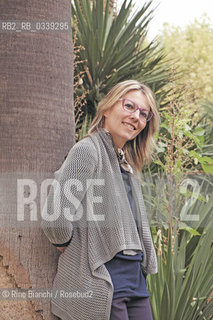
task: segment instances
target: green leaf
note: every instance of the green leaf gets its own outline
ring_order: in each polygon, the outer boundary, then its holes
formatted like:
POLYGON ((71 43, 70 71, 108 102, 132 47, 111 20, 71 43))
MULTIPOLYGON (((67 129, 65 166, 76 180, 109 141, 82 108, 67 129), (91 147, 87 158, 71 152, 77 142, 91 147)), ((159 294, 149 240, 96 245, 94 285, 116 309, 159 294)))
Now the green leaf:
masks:
POLYGON ((196 230, 190 227, 184 223, 182 222, 180 222, 179 225, 180 229, 185 230, 191 234, 191 235, 195 235, 196 237, 196 235, 200 236, 200 233, 196 230))
POLYGON ((205 129, 197 127, 196 129, 195 127, 195 130, 193 132, 194 135, 199 136, 203 136, 205 133, 205 129))
POLYGON ((208 174, 211 173, 209 174, 213 174, 213 165, 211 164, 207 164, 201 163, 201 165, 204 171, 208 174))

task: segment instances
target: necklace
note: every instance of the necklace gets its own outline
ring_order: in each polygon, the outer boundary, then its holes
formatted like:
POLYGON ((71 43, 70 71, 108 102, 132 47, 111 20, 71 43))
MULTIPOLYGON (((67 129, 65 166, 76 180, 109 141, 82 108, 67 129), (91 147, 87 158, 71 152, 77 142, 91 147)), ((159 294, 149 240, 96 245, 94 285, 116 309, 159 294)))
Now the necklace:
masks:
POLYGON ((116 151, 117 154, 119 163, 123 169, 131 173, 133 173, 132 167, 130 165, 127 161, 123 149, 117 149, 117 153, 116 151))

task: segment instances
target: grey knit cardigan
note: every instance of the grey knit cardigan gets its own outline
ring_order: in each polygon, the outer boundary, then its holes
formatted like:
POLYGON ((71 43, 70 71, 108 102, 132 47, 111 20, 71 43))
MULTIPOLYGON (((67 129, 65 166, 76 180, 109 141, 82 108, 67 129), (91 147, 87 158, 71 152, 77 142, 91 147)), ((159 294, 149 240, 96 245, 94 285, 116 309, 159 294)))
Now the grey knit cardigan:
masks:
POLYGON ((105 129, 101 129, 83 139, 72 147, 60 170, 55 173, 55 179, 52 185, 44 207, 42 226, 44 233, 53 244, 63 244, 71 240, 69 244, 59 258, 57 272, 53 285, 53 296, 51 301, 52 313, 64 320, 108 320, 110 316, 111 305, 113 293, 113 285, 109 274, 104 264, 115 256, 121 250, 139 250, 143 252, 142 268, 147 273, 157 273, 157 267, 156 256, 151 236, 143 200, 140 181, 132 174, 130 180, 137 207, 137 218, 138 232, 131 210, 120 170, 118 159, 114 148, 111 135, 106 133, 105 129))

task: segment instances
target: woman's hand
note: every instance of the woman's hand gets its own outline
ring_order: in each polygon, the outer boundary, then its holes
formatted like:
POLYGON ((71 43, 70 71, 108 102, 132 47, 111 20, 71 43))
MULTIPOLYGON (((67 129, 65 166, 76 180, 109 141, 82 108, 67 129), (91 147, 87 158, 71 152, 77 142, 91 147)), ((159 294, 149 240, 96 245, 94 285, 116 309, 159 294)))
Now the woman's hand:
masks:
POLYGON ((57 249, 63 253, 65 251, 66 247, 57 247, 57 249))

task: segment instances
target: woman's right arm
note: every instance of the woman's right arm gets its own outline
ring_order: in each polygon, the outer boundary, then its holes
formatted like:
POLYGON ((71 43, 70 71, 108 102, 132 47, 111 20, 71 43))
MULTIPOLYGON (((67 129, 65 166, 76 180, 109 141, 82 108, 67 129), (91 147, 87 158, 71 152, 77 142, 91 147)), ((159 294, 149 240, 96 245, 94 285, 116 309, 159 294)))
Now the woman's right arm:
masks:
POLYGON ((89 186, 88 181, 94 177, 97 163, 97 154, 96 149, 92 142, 84 141, 82 140, 71 149, 65 161, 59 171, 58 177, 53 181, 42 211, 42 223, 41 225, 44 232, 52 244, 59 248, 62 252, 70 242, 72 237, 73 227, 73 221, 79 218, 75 216, 77 210, 81 206, 81 202, 84 197, 89 186))

